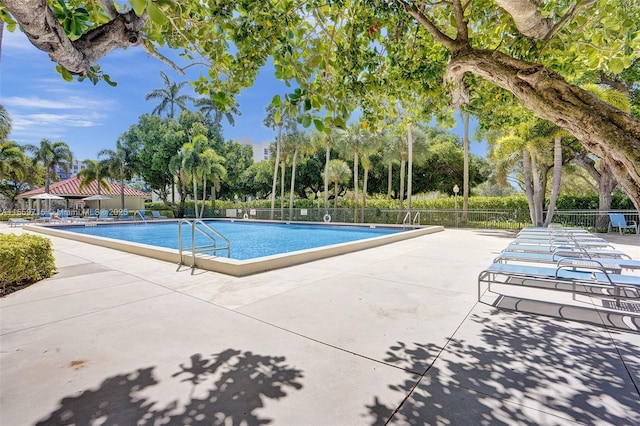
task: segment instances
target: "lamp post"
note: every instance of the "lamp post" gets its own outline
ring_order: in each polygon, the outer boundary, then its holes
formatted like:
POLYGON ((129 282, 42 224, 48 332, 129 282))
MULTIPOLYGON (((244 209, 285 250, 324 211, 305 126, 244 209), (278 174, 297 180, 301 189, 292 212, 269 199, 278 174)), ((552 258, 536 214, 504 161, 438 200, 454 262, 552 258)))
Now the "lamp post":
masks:
POLYGON ((459 188, 457 184, 455 184, 453 188, 455 200, 454 202, 455 208, 456 228, 458 227, 458 203, 457 199, 459 191, 459 188))

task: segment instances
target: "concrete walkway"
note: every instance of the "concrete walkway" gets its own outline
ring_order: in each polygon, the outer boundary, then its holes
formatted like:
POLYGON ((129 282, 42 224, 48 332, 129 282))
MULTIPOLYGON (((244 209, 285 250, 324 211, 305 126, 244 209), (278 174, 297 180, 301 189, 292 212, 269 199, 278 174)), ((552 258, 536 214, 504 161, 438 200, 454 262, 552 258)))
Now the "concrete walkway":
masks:
MULTIPOLYGON (((606 302, 540 290, 531 293, 512 286, 495 287, 504 297, 486 293, 482 304, 476 301, 477 275, 514 236, 510 232, 449 230, 402 242, 240 279, 202 270, 193 275, 176 265, 51 236, 59 273, 52 277, 0 300, 0 425, 71 424, 157 425, 162 424, 288 425, 557 424, 640 425, 640 303, 624 303, 624 310, 605 309, 606 302)), ((640 238, 611 236, 616 247, 640 259, 640 238)), ((22 232, 3 223, 0 232, 22 232)))

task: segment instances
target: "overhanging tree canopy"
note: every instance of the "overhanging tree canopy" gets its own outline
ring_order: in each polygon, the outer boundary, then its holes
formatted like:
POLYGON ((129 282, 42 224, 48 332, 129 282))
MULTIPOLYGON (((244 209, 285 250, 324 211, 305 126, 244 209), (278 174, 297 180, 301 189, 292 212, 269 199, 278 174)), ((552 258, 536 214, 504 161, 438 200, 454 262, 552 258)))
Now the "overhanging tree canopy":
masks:
POLYGON ((3 0, 2 4, 25 31, 32 43, 61 65, 62 76, 81 75, 94 79, 102 77, 94 63, 114 49, 139 45, 156 55, 160 45, 183 50, 186 56, 208 61, 210 68, 209 76, 195 82, 196 91, 206 93, 223 107, 235 104, 232 95, 251 82, 268 57, 273 57, 277 77, 298 85, 294 101, 300 103, 302 123, 322 128, 344 123, 358 101, 370 98, 372 93, 402 92, 397 83, 404 81, 416 92, 435 95, 444 81, 455 106, 468 101, 469 74, 480 77, 516 97, 526 108, 574 134, 589 151, 608 160, 620 185, 640 210, 640 121, 570 83, 585 72, 595 70, 619 73, 637 61, 640 55, 639 2, 618 2, 603 0, 454 0, 434 2, 399 0, 297 0, 220 2, 214 1, 131 0, 118 11, 113 0, 69 0, 47 4, 46 0, 3 0))

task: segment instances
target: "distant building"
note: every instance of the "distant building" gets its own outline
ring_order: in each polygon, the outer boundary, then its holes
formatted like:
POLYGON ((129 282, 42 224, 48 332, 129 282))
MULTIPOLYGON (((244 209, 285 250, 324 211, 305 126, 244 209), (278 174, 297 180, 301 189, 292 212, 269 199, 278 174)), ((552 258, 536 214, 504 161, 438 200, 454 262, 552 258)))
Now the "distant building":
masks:
POLYGON ((270 157, 270 146, 272 142, 264 141, 259 144, 255 144, 251 137, 242 137, 236 139, 236 143, 237 142, 243 145, 251 146, 253 150, 253 159, 255 163, 257 163, 264 160, 268 160, 270 157))
POLYGON ((56 171, 62 181, 78 174, 79 171, 86 168, 86 164, 84 164, 79 160, 74 160, 69 168, 69 172, 65 172, 60 166, 56 166, 56 171))

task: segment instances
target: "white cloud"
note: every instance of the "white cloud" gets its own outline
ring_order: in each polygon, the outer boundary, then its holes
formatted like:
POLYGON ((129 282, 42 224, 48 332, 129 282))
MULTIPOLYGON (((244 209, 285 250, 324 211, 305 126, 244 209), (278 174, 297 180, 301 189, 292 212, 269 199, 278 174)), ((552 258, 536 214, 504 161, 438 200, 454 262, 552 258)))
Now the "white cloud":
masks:
POLYGON ((75 95, 71 95, 64 97, 64 92, 59 92, 56 96, 57 100, 47 99, 42 97, 32 96, 25 97, 19 96, 6 97, 3 99, 4 105, 22 110, 27 109, 49 109, 64 110, 111 109, 114 103, 109 100, 101 100, 89 99, 75 95))

